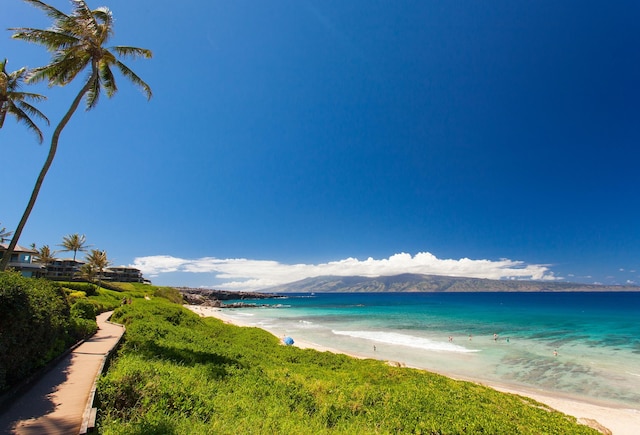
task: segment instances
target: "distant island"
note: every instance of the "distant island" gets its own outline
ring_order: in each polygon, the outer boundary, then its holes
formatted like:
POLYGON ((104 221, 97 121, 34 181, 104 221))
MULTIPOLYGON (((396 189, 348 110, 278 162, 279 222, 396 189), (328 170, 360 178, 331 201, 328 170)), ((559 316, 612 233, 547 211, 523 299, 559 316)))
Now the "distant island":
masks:
POLYGON ((324 276, 308 278, 294 282, 264 289, 267 293, 316 293, 339 292, 568 292, 591 291, 627 291, 636 292, 640 291, 640 286, 610 286, 552 281, 499 280, 415 274, 399 274, 401 275, 374 277, 352 276, 324 276))

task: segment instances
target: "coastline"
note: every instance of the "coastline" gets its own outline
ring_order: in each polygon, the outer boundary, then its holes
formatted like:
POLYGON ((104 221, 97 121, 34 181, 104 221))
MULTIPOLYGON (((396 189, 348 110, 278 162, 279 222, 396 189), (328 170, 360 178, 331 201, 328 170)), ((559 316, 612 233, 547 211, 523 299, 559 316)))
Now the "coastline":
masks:
MULTIPOLYGON (((579 400, 540 390, 533 391, 517 386, 487 382, 480 379, 468 379, 437 371, 433 372, 455 379, 472 382, 492 388, 502 392, 529 397, 554 409, 577 418, 579 422, 600 430, 605 427, 615 435, 636 435, 640 429, 640 411, 632 409, 613 407, 579 400)), ((223 308, 207 307, 196 305, 185 305, 189 309, 202 317, 214 317, 227 323, 243 327, 257 327, 238 318, 226 315, 223 308)), ((326 351, 337 353, 346 354, 356 358, 366 358, 356 354, 345 351, 316 344, 299 337, 295 337, 295 346, 301 348, 311 348, 322 352, 326 351)), ((278 337, 282 335, 277 331, 261 328, 278 337)), ((403 361, 389 362, 404 365, 403 361)))

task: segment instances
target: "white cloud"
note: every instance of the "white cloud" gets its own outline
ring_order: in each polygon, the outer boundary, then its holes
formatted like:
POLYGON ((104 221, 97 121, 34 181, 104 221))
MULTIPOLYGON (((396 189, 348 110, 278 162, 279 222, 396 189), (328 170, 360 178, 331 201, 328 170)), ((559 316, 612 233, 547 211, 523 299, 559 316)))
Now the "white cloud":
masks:
POLYGON ((220 259, 209 257, 194 259, 183 259, 165 255, 141 257, 135 258, 132 266, 141 270, 146 277, 155 278, 163 274, 175 272, 190 273, 212 273, 220 283, 215 285, 216 288, 235 290, 255 290, 308 278, 325 275, 378 277, 405 273, 428 274, 448 276, 496 279, 518 279, 551 280, 557 279, 547 265, 526 264, 521 261, 502 259, 495 261, 490 260, 454 259, 439 259, 431 253, 423 252, 413 256, 406 253, 395 254, 386 259, 374 259, 370 257, 365 260, 351 258, 319 264, 283 264, 276 261, 241 259, 220 259))

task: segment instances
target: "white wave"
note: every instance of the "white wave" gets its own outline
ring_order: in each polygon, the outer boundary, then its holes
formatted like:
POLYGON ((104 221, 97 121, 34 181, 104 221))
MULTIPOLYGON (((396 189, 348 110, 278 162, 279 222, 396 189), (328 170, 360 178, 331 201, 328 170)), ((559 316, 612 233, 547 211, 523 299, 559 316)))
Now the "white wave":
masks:
POLYGON ((443 342, 431 340, 427 338, 419 337, 392 332, 374 331, 345 331, 333 330, 332 332, 337 335, 341 335, 364 339, 381 343, 417 348, 432 351, 440 351, 466 353, 479 352, 479 350, 470 349, 448 342, 443 342))
POLYGON ((298 328, 303 329, 319 329, 323 328, 321 326, 309 321, 304 320, 300 320, 299 322, 298 320, 298 328))
POLYGON ((633 376, 640 377, 640 374, 635 373, 631 372, 626 372, 629 374, 633 376))

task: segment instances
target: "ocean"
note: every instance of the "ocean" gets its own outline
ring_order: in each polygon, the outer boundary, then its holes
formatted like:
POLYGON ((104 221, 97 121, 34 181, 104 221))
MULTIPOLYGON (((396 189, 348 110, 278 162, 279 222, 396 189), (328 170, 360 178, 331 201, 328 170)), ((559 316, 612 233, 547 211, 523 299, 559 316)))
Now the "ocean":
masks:
POLYGON ((248 324, 266 329, 279 336, 285 335, 340 351, 364 357, 392 361, 403 365, 439 372, 453 377, 546 392, 609 406, 640 409, 640 293, 621 292, 487 293, 350 293, 286 294, 284 299, 245 301, 269 305, 261 308, 225 309, 225 314, 248 324))

